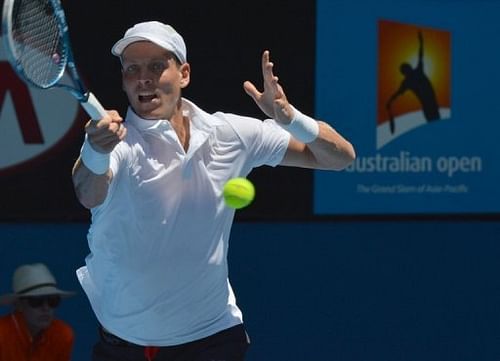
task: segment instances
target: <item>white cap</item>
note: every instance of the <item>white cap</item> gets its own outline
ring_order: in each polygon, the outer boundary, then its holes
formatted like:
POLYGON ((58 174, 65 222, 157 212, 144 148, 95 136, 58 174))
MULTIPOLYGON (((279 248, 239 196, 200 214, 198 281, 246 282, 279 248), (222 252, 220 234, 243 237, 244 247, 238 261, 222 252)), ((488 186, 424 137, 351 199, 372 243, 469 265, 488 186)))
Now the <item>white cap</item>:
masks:
POLYGON ((157 21, 141 22, 137 24, 127 30, 123 38, 116 42, 112 48, 112 53, 117 56, 121 56, 126 47, 132 43, 139 41, 149 41, 173 53, 178 58, 181 63, 185 63, 187 61, 186 46, 182 37, 172 26, 157 21))

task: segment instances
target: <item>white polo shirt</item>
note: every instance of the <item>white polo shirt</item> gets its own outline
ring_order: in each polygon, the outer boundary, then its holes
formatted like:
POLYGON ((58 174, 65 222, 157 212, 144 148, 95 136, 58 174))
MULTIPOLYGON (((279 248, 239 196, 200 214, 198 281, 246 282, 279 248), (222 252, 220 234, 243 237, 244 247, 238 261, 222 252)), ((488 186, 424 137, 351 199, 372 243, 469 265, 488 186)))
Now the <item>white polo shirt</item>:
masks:
POLYGON ((272 120, 261 121, 257 119, 224 113, 208 114, 184 98, 182 108, 191 121, 190 148, 185 152, 169 122, 165 120, 154 121, 141 119, 130 108, 126 116, 127 138, 117 145, 111 154, 111 167, 113 178, 105 202, 92 210, 92 222, 88 235, 90 253, 86 259, 86 266, 77 270, 77 276, 89 299, 98 320, 110 332, 130 342, 142 345, 168 346, 180 344, 203 338, 242 322, 242 317, 229 282, 227 264, 228 243, 234 212, 224 204, 222 194, 223 185, 230 178, 247 175, 253 168, 263 165, 277 166, 284 156, 291 136, 272 120))

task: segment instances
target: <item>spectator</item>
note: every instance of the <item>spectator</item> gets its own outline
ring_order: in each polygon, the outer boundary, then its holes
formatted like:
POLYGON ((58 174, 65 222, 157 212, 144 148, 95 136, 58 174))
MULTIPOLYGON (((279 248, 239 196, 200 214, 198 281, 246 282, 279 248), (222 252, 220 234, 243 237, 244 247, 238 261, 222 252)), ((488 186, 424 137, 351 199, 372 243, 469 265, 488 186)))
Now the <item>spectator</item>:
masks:
POLYGON ((13 306, 12 313, 0 317, 0 361, 70 361, 74 338, 73 330, 67 323, 54 318, 54 312, 62 298, 73 296, 73 292, 64 291, 57 288, 55 278, 47 267, 42 263, 22 265, 14 272, 12 285, 13 293, 0 296, 0 304, 13 306))

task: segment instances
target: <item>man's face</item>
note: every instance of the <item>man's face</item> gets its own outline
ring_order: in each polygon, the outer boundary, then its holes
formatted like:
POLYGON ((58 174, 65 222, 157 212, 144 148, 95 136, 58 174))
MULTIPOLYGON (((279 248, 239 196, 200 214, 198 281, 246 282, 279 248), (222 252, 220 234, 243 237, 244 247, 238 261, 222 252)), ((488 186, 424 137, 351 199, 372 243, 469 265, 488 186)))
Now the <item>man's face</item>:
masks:
POLYGON ((190 67, 187 63, 181 65, 177 63, 173 54, 153 43, 146 41, 140 41, 128 45, 122 55, 122 78, 123 88, 127 95, 131 106, 139 117, 147 119, 171 119, 177 109, 181 96, 181 89, 189 84, 190 67))
POLYGON ((50 295, 52 296, 34 297, 29 297, 18 299, 17 308, 23 315, 29 329, 33 336, 49 327, 54 318, 54 310, 58 305, 60 301, 60 297, 56 295, 50 295))

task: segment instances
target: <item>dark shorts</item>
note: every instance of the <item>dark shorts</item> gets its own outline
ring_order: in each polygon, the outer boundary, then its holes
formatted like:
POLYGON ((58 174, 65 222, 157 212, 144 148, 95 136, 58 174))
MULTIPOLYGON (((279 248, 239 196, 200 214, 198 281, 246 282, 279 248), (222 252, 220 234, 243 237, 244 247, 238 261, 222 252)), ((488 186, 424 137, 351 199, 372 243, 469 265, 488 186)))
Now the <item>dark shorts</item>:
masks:
MULTIPOLYGON (((154 361, 243 361, 250 342, 247 334, 243 325, 237 325, 205 338, 184 344, 174 346, 160 347, 154 357, 154 361)), ((100 328, 100 339, 94 347, 92 355, 92 361, 147 361, 146 352, 148 352, 145 347, 133 344, 123 340, 111 334, 100 328)))

